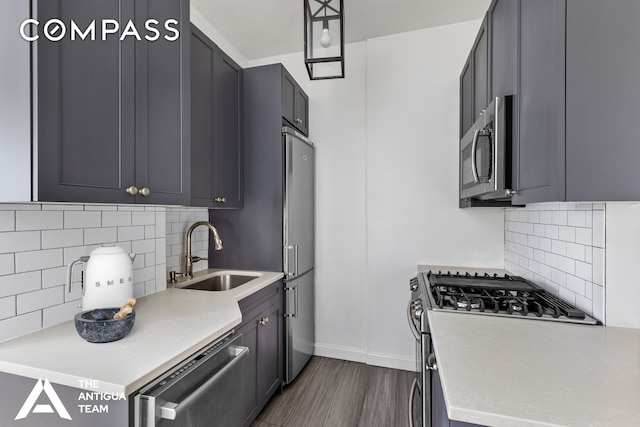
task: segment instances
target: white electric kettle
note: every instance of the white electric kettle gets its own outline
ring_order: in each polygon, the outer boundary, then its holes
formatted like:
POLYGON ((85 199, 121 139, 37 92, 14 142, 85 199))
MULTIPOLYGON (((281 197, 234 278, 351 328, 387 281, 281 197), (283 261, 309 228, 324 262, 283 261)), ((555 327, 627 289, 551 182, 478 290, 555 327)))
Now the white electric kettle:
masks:
POLYGON ((119 307, 133 296, 133 268, 132 263, 136 255, 127 253, 124 249, 116 246, 104 246, 93 250, 89 256, 84 256, 74 260, 68 265, 68 291, 71 292, 73 269, 77 263, 86 263, 86 272, 83 282, 83 310, 90 310, 96 308, 119 307))

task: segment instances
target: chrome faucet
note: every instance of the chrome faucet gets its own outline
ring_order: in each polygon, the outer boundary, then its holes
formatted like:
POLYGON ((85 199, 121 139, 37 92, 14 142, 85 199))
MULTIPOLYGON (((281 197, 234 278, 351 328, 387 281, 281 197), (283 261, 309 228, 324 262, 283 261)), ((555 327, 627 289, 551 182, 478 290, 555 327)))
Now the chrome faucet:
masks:
POLYGON ((210 229, 214 236, 215 250, 219 251, 219 250, 223 249, 222 241, 216 228, 208 221, 197 221, 188 228, 186 235, 186 255, 184 275, 186 277, 193 277, 193 263, 203 260, 208 260, 208 258, 193 256, 191 252, 192 242, 192 234, 195 229, 200 226, 206 226, 210 229))

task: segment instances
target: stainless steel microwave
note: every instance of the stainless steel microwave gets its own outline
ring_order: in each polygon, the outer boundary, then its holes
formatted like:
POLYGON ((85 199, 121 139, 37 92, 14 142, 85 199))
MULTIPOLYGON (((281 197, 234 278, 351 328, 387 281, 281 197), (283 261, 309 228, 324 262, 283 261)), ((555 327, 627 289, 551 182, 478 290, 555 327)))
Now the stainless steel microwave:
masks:
POLYGON ((484 200, 509 200, 514 193, 512 187, 511 133, 512 107, 512 96, 506 96, 495 98, 483 112, 480 117, 460 141, 460 202, 473 199, 484 200))

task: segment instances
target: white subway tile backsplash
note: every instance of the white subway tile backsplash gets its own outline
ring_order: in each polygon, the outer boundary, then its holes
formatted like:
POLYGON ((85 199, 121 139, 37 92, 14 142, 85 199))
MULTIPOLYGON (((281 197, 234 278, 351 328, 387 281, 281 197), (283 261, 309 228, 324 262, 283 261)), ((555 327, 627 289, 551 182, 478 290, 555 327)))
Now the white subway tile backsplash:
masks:
POLYGON ((153 206, 59 204, 0 204, 0 341, 4 340, 72 319, 74 314, 80 310, 82 291, 79 280, 81 267, 76 268, 71 293, 67 292, 67 266, 72 260, 89 254, 96 248, 103 245, 116 245, 131 253, 133 247, 140 255, 134 265, 134 278, 138 283, 135 287, 137 297, 166 288, 166 208, 153 206))
POLYGON ((16 314, 16 305, 15 296, 10 296, 8 297, 0 298, 0 320, 15 316, 16 314))
POLYGON ((84 244, 87 245, 97 244, 101 245, 108 244, 115 244, 118 240, 118 228, 114 227, 106 227, 102 228, 84 228, 84 244))
POLYGON ((45 328, 51 326, 73 319, 76 314, 83 310, 79 301, 75 300, 54 306, 45 308, 42 310, 43 316, 43 327, 45 328))
POLYGON ((107 212, 102 212, 102 227, 132 226, 132 212, 128 211, 111 211, 107 212))
POLYGON ((17 313, 18 315, 42 309, 64 303, 64 287, 60 286, 58 287, 49 288, 32 292, 24 293, 17 295, 16 304, 17 302, 17 313))
POLYGON ((15 273, 15 269, 14 254, 0 254, 0 276, 15 273))
POLYGON ((63 225, 63 211, 16 211, 16 230, 19 231, 38 230, 61 229, 63 225))
POLYGON ((120 242, 125 241, 140 240, 145 238, 145 230, 144 226, 132 226, 126 227, 117 227, 118 233, 117 239, 119 243, 120 242))
POLYGON ((84 242, 84 234, 82 229, 70 229, 68 230, 48 230, 42 231, 42 249, 59 248, 82 245, 84 242))
POLYGON ((593 276, 592 281, 596 284, 600 286, 605 286, 605 253, 604 249, 593 247, 593 276))
POLYGON ((154 211, 147 211, 143 212, 132 212, 132 225, 154 225, 156 216, 154 211))
POLYGON ((101 227, 101 211, 64 211, 64 229, 77 228, 94 228, 101 227))
POLYGON ((605 230, 604 211, 593 211, 593 247, 605 248, 605 230))
POLYGON ((4 276, 0 276, 0 297, 15 295, 26 292, 29 292, 41 289, 41 278, 42 276, 40 271, 33 272, 23 273, 4 276))
POLYGON ((4 211, 0 210, 0 232, 11 231, 15 231, 15 211, 4 211))
POLYGON ((143 240, 132 241, 132 252, 138 254, 153 253, 155 250, 155 239, 147 239, 143 240))
POLYGON ((0 233, 0 253, 12 253, 26 251, 37 250, 41 248, 41 231, 23 231, 21 232, 17 231, 15 232, 4 232, 0 233))
POLYGON ((0 321, 0 342, 32 332, 36 331, 42 328, 42 311, 35 311, 26 314, 8 318, 0 321))
POLYGON ((66 286, 68 281, 68 277, 67 275, 68 271, 66 265, 56 268, 46 269, 42 270, 42 288, 46 288, 63 285, 66 286))
POLYGON ((508 270, 535 282, 549 291, 572 303, 601 320, 604 315, 605 218, 606 212, 604 204, 592 203, 540 203, 528 205, 524 208, 511 208, 505 210, 505 265, 508 270))
POLYGON ((39 270, 62 266, 63 264, 63 250, 59 248, 57 249, 51 249, 26 252, 20 252, 15 254, 16 273, 39 270))

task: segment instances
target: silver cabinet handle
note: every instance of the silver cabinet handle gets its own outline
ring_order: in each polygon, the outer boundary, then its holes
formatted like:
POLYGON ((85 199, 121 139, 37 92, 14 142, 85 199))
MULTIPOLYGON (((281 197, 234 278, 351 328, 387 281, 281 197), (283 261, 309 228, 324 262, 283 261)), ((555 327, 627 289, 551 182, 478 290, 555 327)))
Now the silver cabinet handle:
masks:
POLYGON ((145 187, 140 190, 140 194, 144 197, 146 197, 150 195, 151 193, 150 189, 145 187))
POLYGON ((227 372, 240 362, 242 358, 246 356, 249 352, 249 348, 242 346, 236 346, 232 349, 236 352, 233 358, 213 376, 195 390, 179 403, 167 402, 160 408, 160 416, 162 419, 175 420, 181 412, 185 410, 198 399, 206 393, 227 374, 227 372))
POLYGON ((259 320, 259 324, 263 326, 265 326, 268 322, 269 324, 269 317, 266 317, 259 320))
POLYGON ((138 188, 135 186, 130 186, 125 190, 127 194, 134 196, 138 193, 138 188))
POLYGON ((217 197, 213 200, 216 202, 221 203, 226 203, 227 200, 226 197, 217 197))
POLYGON ((437 366, 437 362, 436 358, 435 353, 430 353, 427 359, 426 368, 429 370, 433 371, 437 371, 438 370, 437 366))
POLYGON ((471 152, 471 165, 474 183, 478 183, 480 182, 478 174, 476 160, 477 162, 476 155, 477 144, 478 140, 480 131, 481 130, 477 129, 474 132, 472 143, 471 152))
POLYGON ((410 328, 416 340, 419 341, 421 340, 421 336, 419 331, 418 331, 416 326, 414 322, 413 323, 413 318, 411 314, 411 305, 413 301, 411 299, 407 307, 407 317, 410 328))

